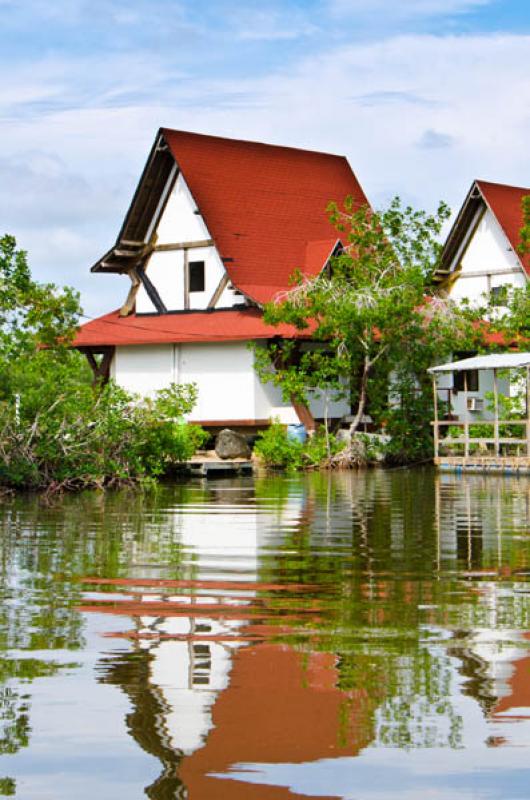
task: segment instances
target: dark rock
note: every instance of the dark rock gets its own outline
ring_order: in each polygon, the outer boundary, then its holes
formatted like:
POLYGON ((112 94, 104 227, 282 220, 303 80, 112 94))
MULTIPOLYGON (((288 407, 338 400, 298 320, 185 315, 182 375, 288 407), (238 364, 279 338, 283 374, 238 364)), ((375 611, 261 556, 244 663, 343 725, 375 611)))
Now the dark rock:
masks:
POLYGON ((243 435, 229 429, 224 429, 216 436, 215 451, 218 457, 222 459, 241 458, 249 458, 251 453, 246 439, 243 435))

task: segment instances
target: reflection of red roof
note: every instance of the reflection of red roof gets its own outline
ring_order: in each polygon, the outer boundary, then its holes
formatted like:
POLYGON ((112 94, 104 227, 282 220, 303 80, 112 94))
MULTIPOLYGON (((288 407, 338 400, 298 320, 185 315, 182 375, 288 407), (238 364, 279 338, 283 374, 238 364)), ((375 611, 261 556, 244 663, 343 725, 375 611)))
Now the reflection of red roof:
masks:
POLYGON ((231 279, 235 286, 258 303, 268 302, 280 290, 287 288, 293 272, 298 269, 313 275, 322 270, 333 246, 333 230, 327 218, 326 208, 331 199, 341 203, 347 195, 352 195, 357 207, 368 202, 345 157, 323 153, 164 129, 162 132, 199 208, 231 279), (326 240, 324 259, 306 259, 306 248, 309 242, 321 243, 326 240))
MULTIPOLYGON (((530 719, 530 657, 527 656, 522 658, 516 659, 512 662, 513 672, 507 682, 510 689, 510 694, 499 699, 493 710, 492 715, 494 719, 530 719), (514 709, 520 709, 520 714, 508 714, 514 709)), ((527 641, 530 640, 530 633, 527 632, 522 635, 527 641)))
POLYGON ((133 315, 121 318, 118 311, 111 312, 82 326, 73 344, 77 347, 94 347, 106 345, 139 345, 143 344, 230 341, 241 341, 272 338, 276 336, 293 337, 304 336, 291 325, 268 326, 263 321, 261 312, 254 307, 230 310, 188 312, 159 315, 133 315))
MULTIPOLYGON (((523 219, 521 203, 523 197, 530 194, 530 188, 516 187, 483 181, 475 181, 485 201, 501 226, 510 244, 517 254, 520 241, 520 231, 523 225, 523 219)), ((530 253, 523 256, 519 255, 527 273, 530 274, 530 253)))
MULTIPOLYGON (((337 687, 338 677, 335 654, 315 651, 305 655, 288 647, 274 644, 266 644, 242 649, 235 654, 229 686, 217 697, 212 714, 214 725, 203 747, 182 760, 180 776, 188 789, 191 800, 206 798, 213 800, 302 800, 302 795, 296 794, 285 787, 255 784, 241 780, 218 779, 214 775, 222 774, 228 777, 236 764, 301 764, 321 759, 356 755, 373 740, 373 715, 380 698, 371 697, 368 689, 360 688, 345 691, 337 687)), ((331 798, 326 794, 315 793, 313 797, 323 800, 331 798)))

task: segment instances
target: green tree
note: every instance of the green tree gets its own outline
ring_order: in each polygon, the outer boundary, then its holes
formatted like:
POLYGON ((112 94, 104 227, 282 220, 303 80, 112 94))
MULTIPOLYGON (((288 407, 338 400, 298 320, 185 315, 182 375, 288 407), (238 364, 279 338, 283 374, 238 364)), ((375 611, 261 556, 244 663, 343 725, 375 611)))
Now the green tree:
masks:
POLYGON ((400 442, 405 443, 416 431, 415 426, 428 424, 431 388, 425 370, 437 358, 443 357, 479 335, 471 323, 477 313, 435 296, 432 289, 432 276, 440 254, 439 234, 450 210, 442 203, 434 216, 402 206, 398 197, 386 209, 376 213, 368 207, 354 209, 352 198, 347 198, 342 209, 335 202, 329 205, 330 220, 339 231, 344 246, 342 254, 333 259, 329 268, 312 279, 297 273, 289 291, 265 309, 265 320, 271 324, 291 323, 303 334, 324 345, 320 348, 306 349, 296 342, 280 343, 258 353, 258 368, 262 378, 274 382, 285 394, 307 401, 314 388, 330 392, 334 399, 349 392, 355 409, 350 433, 356 431, 367 408, 372 415, 399 431, 400 442), (392 387, 389 395, 389 375, 392 387))

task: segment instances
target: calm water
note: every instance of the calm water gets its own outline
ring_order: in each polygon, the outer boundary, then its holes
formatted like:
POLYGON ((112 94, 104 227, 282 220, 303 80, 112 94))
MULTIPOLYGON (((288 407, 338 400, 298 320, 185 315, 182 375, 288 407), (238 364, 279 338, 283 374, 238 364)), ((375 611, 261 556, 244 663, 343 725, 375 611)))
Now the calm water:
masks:
POLYGON ((530 796, 530 479, 440 476, 430 471, 392 471, 168 485, 151 494, 86 494, 46 508, 37 498, 21 498, 0 507, 0 754, 0 795, 42 800, 228 799, 347 798, 351 800, 404 800, 488 798, 514 800, 530 796))

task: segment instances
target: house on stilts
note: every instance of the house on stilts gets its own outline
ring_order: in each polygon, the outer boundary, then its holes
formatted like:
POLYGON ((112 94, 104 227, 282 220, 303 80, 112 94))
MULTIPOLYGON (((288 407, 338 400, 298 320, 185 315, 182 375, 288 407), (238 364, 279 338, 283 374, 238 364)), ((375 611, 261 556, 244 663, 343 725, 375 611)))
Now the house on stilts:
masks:
MULTIPOLYGON (((175 382, 197 384, 199 401, 189 419, 207 427, 260 428, 275 417, 287 424, 301 421, 309 428, 325 415, 323 399, 314 394, 309 408, 284 401, 278 388, 261 383, 255 371, 251 342, 263 345, 277 337, 303 337, 291 326, 270 327, 263 322, 262 306, 287 290, 296 269, 311 277, 318 274, 342 245, 327 218, 325 209, 330 200, 342 201, 349 194, 358 208, 368 202, 346 159, 336 155, 164 129, 159 130, 115 245, 91 268, 94 273, 118 273, 129 277, 129 290, 122 307, 82 326, 74 343, 86 355, 97 377, 111 378, 126 389, 144 396, 175 382)), ((339 418, 351 412, 347 400, 330 404, 329 418, 339 418)))
MULTIPOLYGON (((435 403, 434 435, 435 443, 435 461, 440 467, 472 470, 493 469, 530 472, 530 353, 510 352, 480 356, 470 353, 455 354, 455 362, 432 368, 435 403)), ((530 275, 530 254, 519 253, 520 231, 523 224, 522 198, 530 194, 530 188, 516 187, 476 180, 473 184, 446 240, 435 277, 440 293, 459 301, 466 300, 475 307, 488 300, 502 312, 510 288, 522 289, 526 286, 530 275)), ((500 339, 494 343, 499 348, 504 342, 500 339)))

